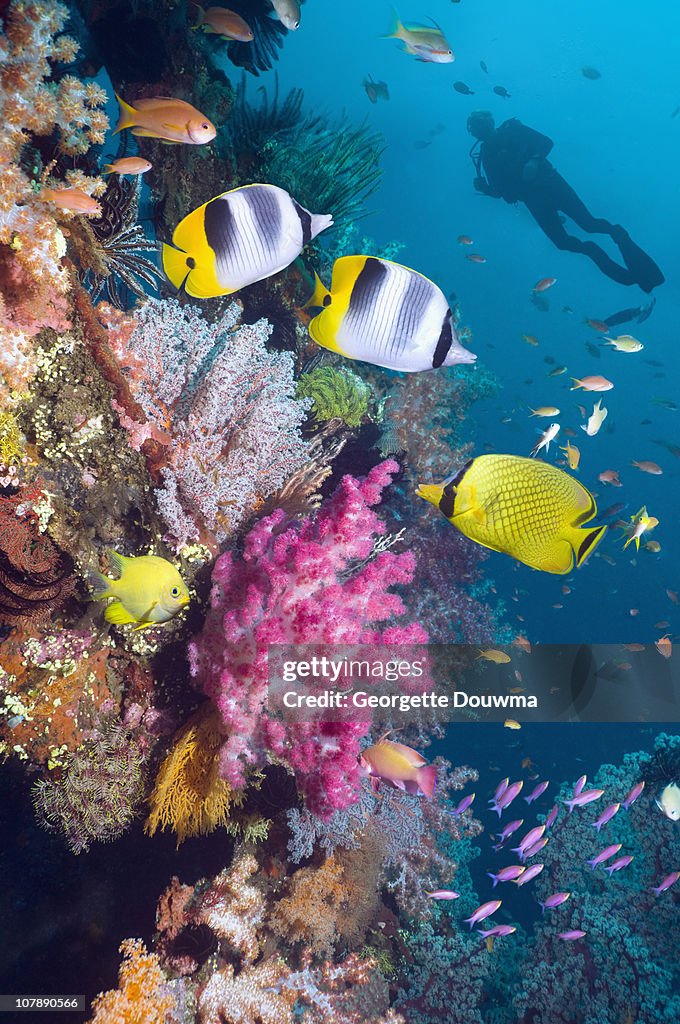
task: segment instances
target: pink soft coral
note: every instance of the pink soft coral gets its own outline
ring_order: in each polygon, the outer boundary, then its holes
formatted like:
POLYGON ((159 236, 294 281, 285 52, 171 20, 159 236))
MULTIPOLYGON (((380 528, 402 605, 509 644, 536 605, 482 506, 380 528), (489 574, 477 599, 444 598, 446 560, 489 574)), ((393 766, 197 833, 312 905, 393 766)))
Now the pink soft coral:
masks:
POLYGON ((374 625, 404 613, 403 601, 389 587, 411 582, 416 564, 412 554, 386 551, 371 559, 375 539, 385 528, 373 511, 398 465, 388 461, 374 468, 363 481, 347 475, 317 515, 302 522, 289 520, 280 509, 258 523, 246 537, 242 559, 228 552, 217 560, 213 574, 212 606, 202 633, 190 645, 191 671, 201 689, 212 698, 220 712, 227 736, 221 755, 221 773, 235 789, 244 787, 247 767, 263 764, 268 753, 284 760, 294 772, 298 787, 311 810, 323 817, 355 801, 360 780, 358 763, 359 739, 368 731, 367 723, 345 722, 277 722, 266 713, 268 644, 388 644, 425 643, 427 633, 417 624, 376 629, 374 625))

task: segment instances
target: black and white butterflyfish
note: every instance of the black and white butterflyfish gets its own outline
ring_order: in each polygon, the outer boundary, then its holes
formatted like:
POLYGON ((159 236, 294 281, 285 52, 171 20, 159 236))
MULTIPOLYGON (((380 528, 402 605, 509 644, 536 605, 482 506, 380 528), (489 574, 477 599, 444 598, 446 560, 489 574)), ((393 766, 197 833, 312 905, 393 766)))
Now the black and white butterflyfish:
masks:
POLYGON ((269 184, 252 184, 224 192, 190 213, 177 225, 172 238, 173 245, 163 244, 163 270, 176 288, 183 288, 191 297, 206 298, 231 294, 249 285, 274 275, 289 266, 300 254, 306 244, 333 223, 332 215, 312 214, 283 189, 269 184))
POLYGON ((358 255, 338 258, 334 264, 330 292, 316 276, 315 291, 306 306, 322 309, 309 323, 309 333, 317 344, 351 359, 365 361, 388 369, 405 372, 416 372, 475 361, 476 355, 461 346, 451 309, 441 289, 426 277, 402 265, 373 256, 358 255))

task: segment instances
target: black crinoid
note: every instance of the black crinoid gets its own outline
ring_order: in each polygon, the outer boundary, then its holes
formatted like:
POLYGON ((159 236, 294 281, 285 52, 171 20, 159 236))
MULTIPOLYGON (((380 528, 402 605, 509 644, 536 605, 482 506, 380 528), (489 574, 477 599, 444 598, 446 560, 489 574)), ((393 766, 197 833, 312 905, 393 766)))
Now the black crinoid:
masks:
POLYGON ((336 232, 365 214, 365 200, 378 188, 381 176, 380 157, 384 147, 382 136, 372 131, 366 124, 354 125, 344 116, 334 121, 316 113, 303 112, 304 93, 296 87, 280 100, 277 79, 272 97, 261 86, 259 100, 255 103, 247 96, 245 75, 235 91, 228 135, 228 148, 224 155, 231 165, 236 183, 242 185, 264 180, 285 189, 310 211, 332 214, 336 232))
POLYGON ((667 745, 656 750, 647 762, 642 765, 640 776, 649 786, 661 786, 674 782, 680 785, 680 745, 667 745))
POLYGON ((243 17, 253 31, 254 37, 252 42, 245 43, 233 41, 229 44, 227 50, 228 56, 232 63, 257 76, 262 71, 269 71, 279 58, 279 51, 284 44, 288 30, 274 15, 273 8, 269 0, 233 0, 227 6, 243 17))
POLYGON ((140 176, 128 178, 112 174, 106 191, 99 201, 103 211, 101 217, 91 220, 85 225, 93 251, 85 262, 88 269, 82 274, 82 281, 90 292, 93 303, 103 299, 120 309, 128 309, 134 302, 134 297, 145 297, 150 289, 156 291, 164 276, 156 265, 145 255, 159 252, 157 244, 146 237, 138 221, 138 209, 141 190, 140 176))

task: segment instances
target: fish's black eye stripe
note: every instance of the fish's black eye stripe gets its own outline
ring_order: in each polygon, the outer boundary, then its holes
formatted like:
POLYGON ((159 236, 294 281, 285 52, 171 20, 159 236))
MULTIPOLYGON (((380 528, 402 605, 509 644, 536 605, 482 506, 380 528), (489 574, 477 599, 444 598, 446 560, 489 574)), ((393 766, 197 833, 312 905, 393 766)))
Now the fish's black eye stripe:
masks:
POLYGON ((236 255, 237 249, 237 240, 235 236, 235 227, 227 199, 215 199, 206 204, 204 219, 204 227, 207 243, 215 253, 217 266, 236 255))
POLYGON ((312 226, 311 216, 307 210, 302 207, 293 199, 293 205, 301 224, 303 236, 303 247, 307 245, 311 240, 311 224, 312 226))
POLYGON ((438 506, 440 510, 447 519, 452 518, 454 512, 455 496, 455 490, 451 484, 444 489, 438 506))
POLYGON ((435 369, 442 366, 448 354, 453 342, 453 333, 451 320, 452 316, 450 308, 446 314, 441 331, 433 357, 432 365, 435 369))

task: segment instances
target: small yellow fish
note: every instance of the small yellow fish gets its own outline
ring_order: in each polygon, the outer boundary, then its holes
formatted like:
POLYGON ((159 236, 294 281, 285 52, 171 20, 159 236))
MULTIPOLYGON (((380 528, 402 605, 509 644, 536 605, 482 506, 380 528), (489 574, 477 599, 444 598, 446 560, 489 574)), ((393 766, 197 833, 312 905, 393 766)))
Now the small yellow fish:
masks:
POLYGON ((127 557, 109 549, 108 554, 112 569, 119 574, 117 580, 92 571, 90 578, 93 600, 116 598, 105 608, 105 621, 119 625, 137 622, 137 629, 168 622, 191 601, 189 592, 176 567, 164 558, 150 555, 135 557, 127 557))
POLYGON ((644 532, 653 530, 659 523, 658 519, 648 515, 646 506, 643 506, 636 515, 631 517, 631 526, 626 528, 629 535, 624 545, 624 551, 632 541, 635 541, 636 549, 639 550, 640 542, 640 538, 644 532))
POLYGON ((533 416, 543 417, 559 415, 560 413, 560 408, 549 406, 542 406, 535 409, 530 407, 530 415, 533 416))
POLYGON ((607 337, 604 339, 606 344, 614 348, 615 350, 627 353, 635 353, 640 351, 645 347, 642 343, 630 335, 622 335, 614 339, 607 337))
POLYGON ((568 441, 567 440, 567 445, 558 450, 565 452, 568 465, 571 470, 577 470, 580 462, 580 450, 568 441))
POLYGON ((511 660, 510 656, 506 653, 499 650, 491 649, 486 649, 479 652, 478 659, 483 659, 498 664, 508 664, 511 660))
POLYGON ((517 720, 507 718, 504 722, 504 727, 513 730, 517 730, 521 729, 521 725, 517 720))

